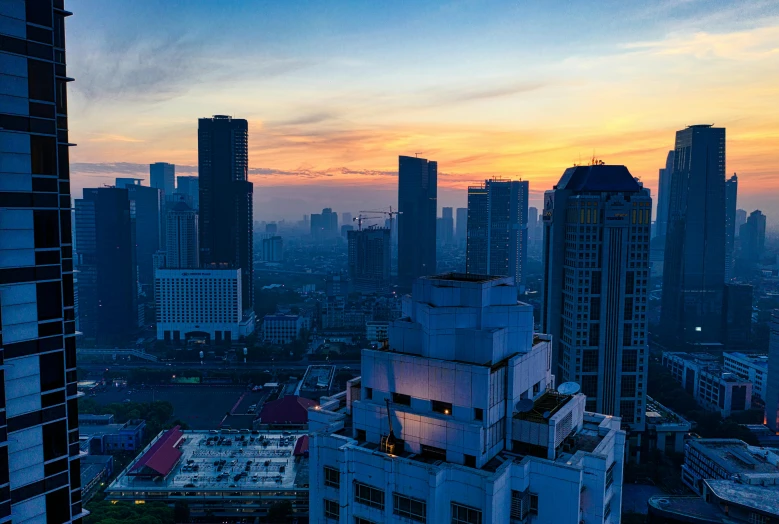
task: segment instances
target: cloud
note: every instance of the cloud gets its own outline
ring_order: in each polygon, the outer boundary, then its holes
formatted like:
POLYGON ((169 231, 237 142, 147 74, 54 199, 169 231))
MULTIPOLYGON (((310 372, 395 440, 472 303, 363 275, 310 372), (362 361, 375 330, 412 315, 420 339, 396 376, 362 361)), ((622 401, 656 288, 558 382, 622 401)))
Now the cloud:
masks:
POLYGON ((295 118, 276 122, 269 122, 269 124, 279 127, 307 125, 318 124, 332 120, 338 117, 333 112, 316 112, 314 113, 305 114, 295 118))
POLYGON ((544 82, 521 82, 492 88, 465 87, 455 90, 443 94, 442 98, 449 102, 463 102, 485 100, 509 97, 542 89, 551 84, 544 82))
POLYGON ((93 142, 115 142, 136 143, 140 143, 145 142, 145 140, 137 139, 130 137, 120 135, 110 134, 101 134, 93 138, 88 139, 88 141, 93 142))

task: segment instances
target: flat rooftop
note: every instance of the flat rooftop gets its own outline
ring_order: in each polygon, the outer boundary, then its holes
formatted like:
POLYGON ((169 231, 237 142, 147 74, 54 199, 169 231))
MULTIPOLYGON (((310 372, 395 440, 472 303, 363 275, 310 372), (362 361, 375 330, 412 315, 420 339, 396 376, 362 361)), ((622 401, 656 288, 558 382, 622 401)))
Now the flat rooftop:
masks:
POLYGON ((114 434, 118 432, 125 427, 125 424, 117 424, 84 425, 79 427, 79 431, 80 435, 89 436, 97 435, 114 434))
POLYGON ((308 460, 304 458, 294 458, 293 453, 297 440, 306 432, 257 431, 248 433, 244 432, 238 433, 213 433, 209 431, 183 431, 183 439, 179 449, 182 453, 181 458, 167 477, 150 480, 126 475, 147 450, 140 453, 107 489, 109 498, 119 496, 125 491, 131 491, 128 496, 138 492, 167 493, 171 496, 178 496, 177 492, 194 490, 221 497, 223 491, 229 490, 232 495, 247 496, 254 492, 308 488, 308 460))
POLYGON ((725 352, 724 354, 738 359, 746 361, 755 366, 765 368, 767 369, 768 365, 768 355, 764 354, 747 354, 739 352, 725 352))
POLYGON ((691 423, 684 418, 647 395, 647 403, 645 412, 647 425, 648 424, 656 426, 663 425, 687 425, 689 430, 691 423))
POLYGON ((723 513, 715 506, 706 502, 698 496, 673 496, 659 495, 648 498, 648 505, 667 513, 674 515, 689 517, 701 522, 721 523, 725 522, 723 513))
POLYGON ((749 474, 773 474, 779 477, 779 467, 771 463, 762 455, 754 451, 743 441, 736 439, 695 439, 686 441, 688 445, 697 450, 717 464, 728 470, 732 474, 740 473, 749 474))
POLYGON ((302 389, 316 389, 329 388, 335 373, 335 366, 329 365, 310 365, 307 369, 302 382, 302 389), (325 386, 320 386, 320 384, 325 384, 325 386))
POLYGON ((705 480, 714 495, 721 500, 730 503, 751 508, 770 515, 779 517, 779 486, 775 485, 769 486, 763 486, 749 485, 731 480, 718 480, 705 480))
POLYGON ((422 277, 431 280, 444 280, 462 282, 469 282, 482 283, 507 278, 504 276, 498 276, 484 275, 460 273, 453 273, 447 273, 425 277, 422 277))
POLYGON ((549 419, 572 398, 570 395, 564 395, 551 390, 548 390, 534 401, 533 406, 529 411, 515 413, 514 418, 542 424, 548 424, 549 419))

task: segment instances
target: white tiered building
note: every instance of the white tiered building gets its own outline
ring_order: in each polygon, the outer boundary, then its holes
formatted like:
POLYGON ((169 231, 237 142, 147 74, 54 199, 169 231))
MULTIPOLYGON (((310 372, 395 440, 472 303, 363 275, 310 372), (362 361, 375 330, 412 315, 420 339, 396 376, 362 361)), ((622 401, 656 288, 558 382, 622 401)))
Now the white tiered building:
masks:
POLYGON ((387 349, 362 351, 362 376, 349 382, 346 392, 322 400, 321 405, 310 410, 310 520, 317 523, 333 522, 365 524, 390 522, 513 523, 617 523, 620 517, 625 436, 619 418, 584 412, 586 398, 580 393, 560 394, 553 387, 550 337, 533 333, 532 306, 516 302, 516 290, 512 278, 452 274, 420 278, 414 285, 413 296, 405 299, 402 318, 390 323, 387 349))

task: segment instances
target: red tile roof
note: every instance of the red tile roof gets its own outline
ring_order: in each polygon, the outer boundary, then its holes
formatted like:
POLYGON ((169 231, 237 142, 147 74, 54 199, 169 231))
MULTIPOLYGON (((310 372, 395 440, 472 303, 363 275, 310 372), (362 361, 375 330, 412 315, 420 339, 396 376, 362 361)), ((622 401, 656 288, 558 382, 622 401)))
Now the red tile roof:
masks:
POLYGON ((130 470, 130 475, 142 475, 151 472, 147 471, 149 470, 163 476, 167 476, 171 471, 181 457, 182 453, 177 447, 184 435, 178 425, 164 433, 149 449, 130 470))
POLYGON ((308 455, 309 451, 309 435, 302 435, 297 441, 294 449, 293 456, 301 456, 308 455))
POLYGON ((308 420, 308 408, 318 405, 316 401, 293 395, 288 395, 283 398, 264 404, 258 417, 262 424, 273 424, 277 425, 292 424, 299 425, 306 424, 308 420))

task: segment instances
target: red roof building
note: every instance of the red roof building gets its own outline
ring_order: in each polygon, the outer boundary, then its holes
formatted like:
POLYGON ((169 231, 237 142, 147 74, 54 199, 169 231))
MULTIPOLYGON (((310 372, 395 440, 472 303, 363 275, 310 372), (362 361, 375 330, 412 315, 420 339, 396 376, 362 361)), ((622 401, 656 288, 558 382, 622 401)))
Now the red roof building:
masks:
POLYGON ((152 477, 161 476, 165 477, 170 473, 181 458, 182 454, 178 447, 183 437, 183 433, 178 425, 164 433, 141 457, 128 473, 127 475, 152 477))
POLYGON ((297 439, 293 454, 293 456, 300 456, 309 457, 309 435, 304 435, 297 439))
POLYGON ((275 428, 303 428, 307 425, 308 419, 308 408, 318 405, 317 402, 306 398, 293 395, 288 395, 280 399, 273 401, 264 404, 259 414, 257 421, 262 427, 275 428))

